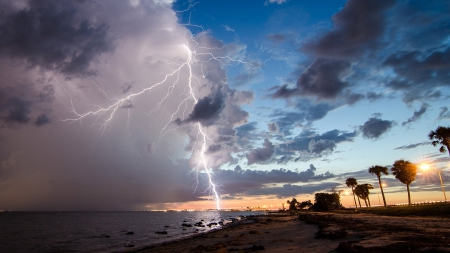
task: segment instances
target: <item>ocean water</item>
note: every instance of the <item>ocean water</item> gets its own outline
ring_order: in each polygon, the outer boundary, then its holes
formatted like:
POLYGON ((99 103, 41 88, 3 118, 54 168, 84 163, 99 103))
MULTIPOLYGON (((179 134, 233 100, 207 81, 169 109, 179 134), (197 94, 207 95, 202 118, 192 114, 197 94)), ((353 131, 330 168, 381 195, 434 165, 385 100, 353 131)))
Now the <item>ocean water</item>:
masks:
POLYGON ((130 250, 145 246, 173 240, 199 233, 207 232, 212 229, 219 229, 221 225, 216 225, 201 227, 186 227, 181 225, 184 223, 193 224, 201 221, 205 225, 209 223, 221 221, 225 224, 232 222, 232 219, 239 219, 246 216, 264 214, 256 212, 232 212, 208 211, 206 212, 6 212, 0 213, 0 253, 24 252, 114 252, 130 250), (155 234, 164 231, 168 234, 155 234))

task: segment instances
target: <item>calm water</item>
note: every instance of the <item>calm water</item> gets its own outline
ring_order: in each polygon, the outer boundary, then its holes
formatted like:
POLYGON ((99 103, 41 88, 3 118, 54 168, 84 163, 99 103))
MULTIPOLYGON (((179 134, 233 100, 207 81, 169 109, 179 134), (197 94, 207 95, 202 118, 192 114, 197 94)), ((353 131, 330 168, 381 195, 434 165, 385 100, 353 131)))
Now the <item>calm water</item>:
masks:
POLYGON ((249 212, 225 212, 211 211, 209 212, 11 212, 0 213, 0 252, 114 252, 137 248, 148 245, 176 239, 211 230, 221 226, 189 227, 180 226, 184 223, 193 224, 202 220, 205 225, 209 223, 223 221, 225 224, 231 222, 231 218, 236 218, 263 213, 249 212), (158 231, 167 231, 167 234, 154 234, 158 231), (135 234, 126 234, 131 231, 135 234))

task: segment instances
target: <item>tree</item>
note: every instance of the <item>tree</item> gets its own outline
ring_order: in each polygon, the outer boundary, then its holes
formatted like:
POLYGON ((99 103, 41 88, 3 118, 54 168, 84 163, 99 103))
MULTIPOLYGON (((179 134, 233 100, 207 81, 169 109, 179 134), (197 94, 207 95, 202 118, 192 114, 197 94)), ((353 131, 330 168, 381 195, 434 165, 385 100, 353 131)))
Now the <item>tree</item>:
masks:
POLYGON ((339 196, 337 193, 316 193, 315 196, 315 202, 313 206, 311 207, 316 211, 324 211, 340 209, 342 207, 340 203, 339 196))
POLYGON ((445 153, 447 149, 450 155, 450 127, 446 127, 440 126, 434 131, 431 131, 428 135, 429 139, 432 140, 432 145, 435 146, 440 145, 442 146, 438 149, 441 153, 445 153))
POLYGON ((360 184, 362 185, 357 185, 355 188, 355 193, 357 196, 365 201, 366 207, 370 207, 371 206, 369 197, 370 191, 370 189, 373 189, 373 186, 370 184, 360 184))
POLYGON ((308 201, 304 201, 300 203, 299 203, 297 207, 300 209, 310 208, 313 204, 312 204, 310 200, 306 200, 308 201))
MULTIPOLYGON (((352 188, 352 191, 354 199, 355 204, 355 208, 357 208, 356 198, 355 195, 354 188, 357 184, 357 180, 354 178, 351 177, 346 179, 346 184, 347 186, 352 188)), ((361 208, 361 205, 360 206, 361 208)))
POLYGON ((392 166, 391 170, 396 179, 405 184, 406 184, 407 188, 408 198, 408 203, 410 207, 411 202, 409 186, 415 179, 417 172, 417 166, 408 161, 402 160, 396 160, 392 166))
POLYGON ((368 172, 373 175, 375 174, 377 176, 379 183, 380 189, 381 191, 384 204, 385 208, 387 206, 383 189, 381 181, 381 174, 388 175, 388 168, 384 166, 380 166, 376 165, 377 166, 373 166, 368 169, 368 172))
POLYGON ((292 201, 287 200, 287 202, 289 205, 289 210, 295 210, 297 209, 298 201, 294 198, 293 197, 292 201))

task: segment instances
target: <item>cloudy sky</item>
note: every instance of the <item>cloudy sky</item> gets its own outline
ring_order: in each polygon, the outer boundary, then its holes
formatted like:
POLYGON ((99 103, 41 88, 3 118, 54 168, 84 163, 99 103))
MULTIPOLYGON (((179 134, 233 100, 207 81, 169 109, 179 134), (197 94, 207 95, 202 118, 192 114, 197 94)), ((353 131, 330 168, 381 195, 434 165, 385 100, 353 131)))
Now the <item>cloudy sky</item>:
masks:
MULTIPOLYGON (((449 1, 339 0, 301 1, 288 0, 222 1, 148 1, 142 0, 118 1, 84 0, 72 1, 0 0, 0 210, 119 210, 216 207, 211 181, 219 194, 221 207, 276 205, 296 196, 299 200, 313 199, 313 193, 333 188, 346 189, 345 178, 355 177, 359 183, 373 183, 372 202, 377 204, 378 182, 366 170, 373 165, 391 166, 399 158, 416 163, 429 162, 434 169, 447 169, 443 174, 444 183, 450 182, 448 154, 442 154, 427 140, 427 134, 438 127, 450 125, 450 5, 449 1)), ((412 186, 412 201, 439 200, 443 198, 436 172, 419 174, 412 186)), ((406 187, 390 175, 385 177, 388 204, 407 202, 406 187)), ((351 205, 352 198, 343 197, 344 205, 351 205)))

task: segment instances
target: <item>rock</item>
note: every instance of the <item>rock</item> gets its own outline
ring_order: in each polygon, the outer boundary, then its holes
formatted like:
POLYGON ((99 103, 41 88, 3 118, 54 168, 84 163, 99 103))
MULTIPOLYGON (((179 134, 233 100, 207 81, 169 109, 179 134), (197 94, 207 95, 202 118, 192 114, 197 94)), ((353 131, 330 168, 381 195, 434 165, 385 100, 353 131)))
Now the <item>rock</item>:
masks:
POLYGON ((134 235, 134 232, 133 231, 129 231, 125 233, 128 235, 134 235))
POLYGON ((340 242, 336 250, 337 252, 344 253, 353 253, 357 251, 353 248, 353 245, 349 242, 340 242))
POLYGON ((155 234, 167 234, 167 231, 156 231, 155 234))
POLYGON ((245 248, 244 250, 249 250, 253 251, 258 250, 264 250, 265 248, 264 246, 260 245, 253 245, 253 246, 249 248, 245 248))
POLYGON ((163 227, 168 228, 171 227, 167 225, 163 227))
POLYGON ((254 230, 250 231, 249 230, 249 234, 263 234, 261 232, 254 230))

